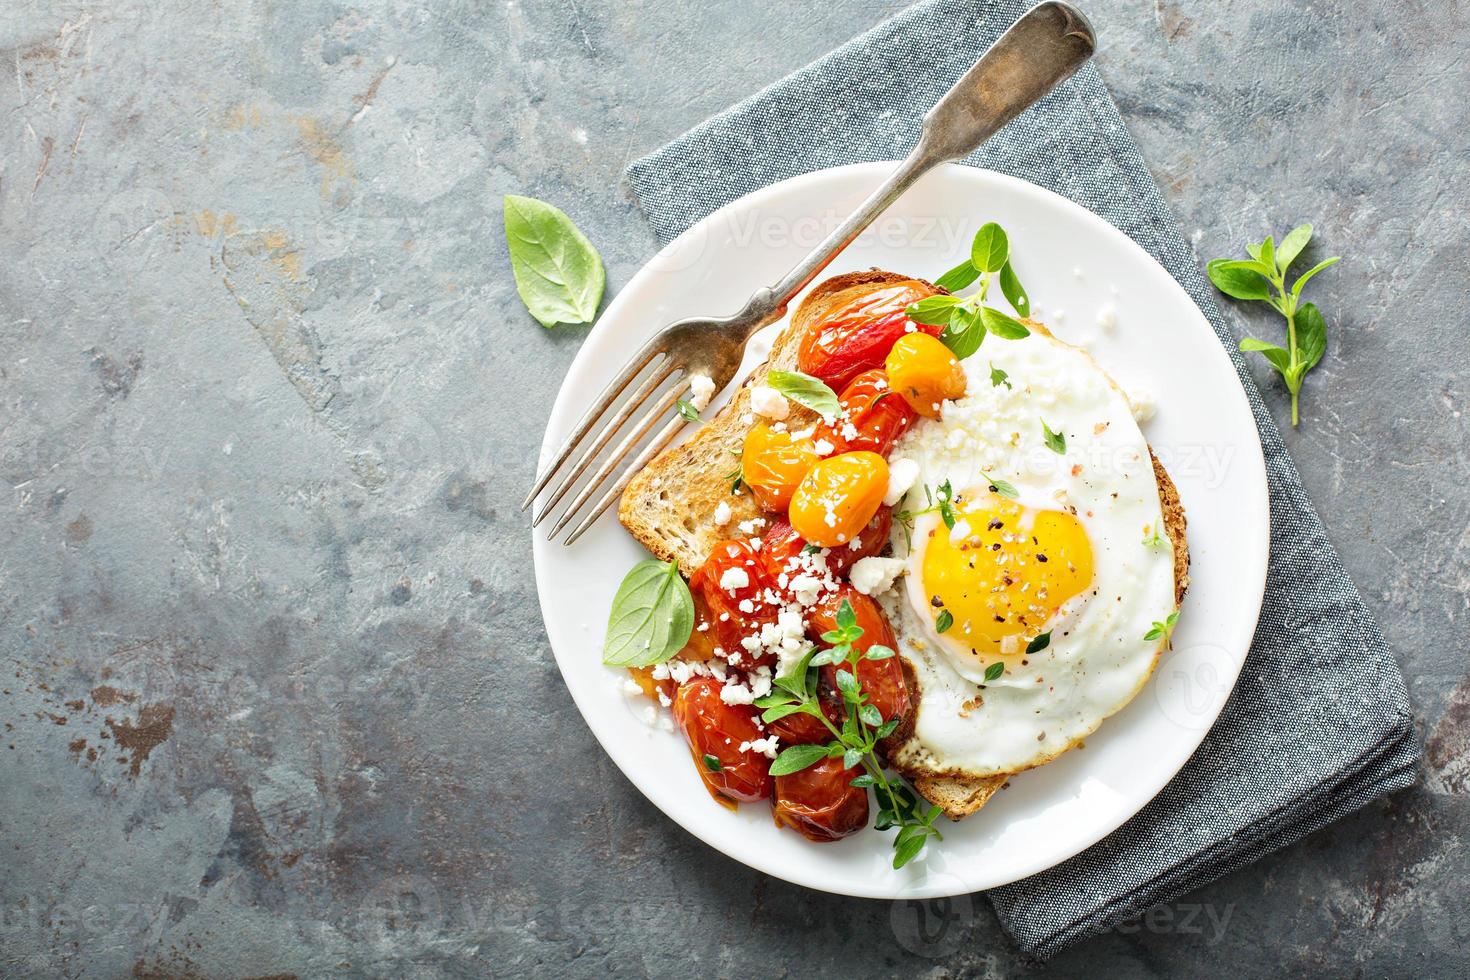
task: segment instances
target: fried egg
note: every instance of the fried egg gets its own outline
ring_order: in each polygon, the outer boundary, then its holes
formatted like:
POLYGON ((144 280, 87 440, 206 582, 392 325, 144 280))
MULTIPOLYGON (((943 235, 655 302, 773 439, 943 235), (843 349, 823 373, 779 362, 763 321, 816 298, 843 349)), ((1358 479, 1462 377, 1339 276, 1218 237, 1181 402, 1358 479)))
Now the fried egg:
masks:
POLYGON ((1151 673, 1165 641, 1149 632, 1175 609, 1174 562, 1149 448, 1127 398, 1086 352, 1039 331, 1019 341, 992 339, 963 363, 969 383, 964 397, 945 404, 941 419, 920 419, 891 453, 917 467, 919 477, 898 510, 909 517, 895 523, 893 550, 906 564, 903 585, 882 597, 919 690, 913 730, 890 758, 899 769, 912 773, 987 776, 1021 771, 1049 760, 1079 742, 1135 696, 1151 673))

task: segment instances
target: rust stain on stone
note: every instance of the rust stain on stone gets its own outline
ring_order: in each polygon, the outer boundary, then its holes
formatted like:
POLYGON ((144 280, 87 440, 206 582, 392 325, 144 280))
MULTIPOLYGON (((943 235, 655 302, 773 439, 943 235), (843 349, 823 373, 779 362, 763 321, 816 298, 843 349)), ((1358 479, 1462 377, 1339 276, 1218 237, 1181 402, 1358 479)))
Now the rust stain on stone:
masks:
MULTIPOLYGON (((130 703, 137 700, 137 695, 132 693, 120 691, 114 687, 106 685, 102 685, 92 689, 90 695, 94 703, 100 707, 110 707, 125 703, 130 703)), ((104 670, 104 677, 108 675, 110 671, 104 670)))
POLYGON ((147 760, 153 749, 171 736, 175 709, 171 704, 152 704, 142 706, 137 723, 125 721, 119 723, 108 717, 107 722, 120 749, 131 757, 118 756, 120 761, 129 761, 129 774, 135 778, 139 775, 142 763, 147 760))
POLYGON ((1425 743, 1427 761, 1444 790, 1455 795, 1470 793, 1470 675, 1466 675, 1451 695, 1446 710, 1425 743))
POLYGON ((66 525, 65 534, 68 543, 79 544, 88 540, 93 535, 93 524, 86 514, 82 514, 73 521, 66 525))
POLYGON ((64 702, 65 706, 70 710, 74 712, 81 712, 85 707, 85 701, 82 699, 75 699, 64 702))
POLYGON ((68 749, 73 756, 79 759, 84 750, 87 748, 87 743, 85 738, 78 738, 69 743, 68 749))

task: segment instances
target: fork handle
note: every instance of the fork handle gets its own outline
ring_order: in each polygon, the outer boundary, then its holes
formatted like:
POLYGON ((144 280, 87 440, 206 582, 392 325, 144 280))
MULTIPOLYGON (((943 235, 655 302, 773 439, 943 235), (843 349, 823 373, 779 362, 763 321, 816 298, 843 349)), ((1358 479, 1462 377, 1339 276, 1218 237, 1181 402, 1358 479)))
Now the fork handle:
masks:
POLYGON ((830 262, 917 181, 936 166, 967 156, 1000 128, 1071 75, 1091 56, 1097 46, 1094 31, 1085 16, 1075 7, 1061 0, 1048 0, 1032 8, 1010 27, 925 115, 920 140, 905 160, 849 217, 779 282, 756 293, 734 319, 746 322, 751 333, 782 315, 791 299, 813 281, 830 262))

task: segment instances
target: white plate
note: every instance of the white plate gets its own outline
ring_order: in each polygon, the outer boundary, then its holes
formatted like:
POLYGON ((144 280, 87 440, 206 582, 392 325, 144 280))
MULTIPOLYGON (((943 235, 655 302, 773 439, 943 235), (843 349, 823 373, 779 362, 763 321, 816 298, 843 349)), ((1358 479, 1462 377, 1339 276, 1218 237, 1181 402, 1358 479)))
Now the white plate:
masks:
MULTIPOLYGON (((998 886, 1049 868, 1098 841, 1142 808, 1181 769, 1213 723, 1233 686, 1256 625, 1266 574, 1269 516, 1263 457, 1251 412, 1230 359, 1199 310, 1166 271, 1126 236, 1088 211, 1035 185, 987 171, 952 165, 927 176, 828 268, 826 275, 874 266, 932 279, 961 259, 979 225, 994 219, 1008 231, 1018 275, 1031 292, 1034 312, 1064 340, 1086 344, 1127 390, 1150 392, 1160 409, 1144 430, 1179 487, 1189 520, 1192 581, 1174 643, 1143 693, 1077 750, 1044 767, 1019 775, 980 812, 945 830, 923 860, 896 872, 891 866, 891 834, 868 830, 838 843, 819 845, 774 826, 766 804, 746 805, 734 814, 714 805, 702 787, 680 734, 648 725, 641 716, 649 702, 622 693, 623 673, 600 665, 606 611, 625 570, 646 555, 608 514, 571 549, 534 535, 536 575, 547 631, 565 682, 594 735, 630 780, 675 822, 732 858, 780 878, 828 892, 881 898, 946 896, 998 886), (1099 327, 1099 313, 1114 308, 1116 328, 1099 327)), ((613 300, 576 357, 551 413, 541 455, 545 459, 631 350, 667 322, 684 315, 725 313, 737 308, 755 288, 775 282, 890 172, 894 164, 878 162, 825 170, 773 185, 721 209, 663 249, 613 300)))

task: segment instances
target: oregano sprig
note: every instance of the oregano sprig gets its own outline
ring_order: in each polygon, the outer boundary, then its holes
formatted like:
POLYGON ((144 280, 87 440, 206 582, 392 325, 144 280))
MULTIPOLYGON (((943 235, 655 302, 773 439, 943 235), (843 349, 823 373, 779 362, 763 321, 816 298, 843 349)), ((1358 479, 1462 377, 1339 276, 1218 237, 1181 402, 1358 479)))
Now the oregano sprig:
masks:
POLYGON ((1207 264, 1209 278, 1219 290, 1236 299, 1265 301, 1287 320, 1287 344, 1285 348, 1251 337, 1244 338, 1239 345, 1241 350, 1260 352, 1283 378, 1291 396, 1291 420, 1293 427, 1299 424, 1299 398, 1304 376, 1321 360, 1326 348, 1326 321, 1313 303, 1301 303, 1302 291, 1308 281, 1340 259, 1339 255, 1324 259, 1297 277, 1289 289, 1285 283, 1289 269, 1312 238, 1313 226, 1308 222, 1293 228, 1277 245, 1270 236, 1258 244, 1246 244, 1249 260, 1215 259, 1207 264))
POLYGON ((937 805, 922 809, 916 796, 902 781, 889 779, 876 752, 877 745, 897 728, 901 718, 884 719, 856 676, 859 659, 877 660, 895 656, 893 649, 875 644, 862 653, 855 644, 864 635, 850 602, 844 600, 839 608, 834 629, 822 634, 823 650, 807 652, 789 672, 774 679, 772 692, 754 702, 763 709, 762 721, 768 724, 793 713, 806 713, 820 720, 834 737, 829 743, 796 745, 784 749, 770 766, 773 776, 798 772, 826 758, 841 758, 845 769, 862 768, 849 784, 861 788, 873 787, 879 806, 874 825, 877 830, 899 829, 894 839, 893 868, 900 868, 916 857, 930 838, 943 839, 934 823, 942 811, 937 805), (829 664, 837 665, 833 675, 847 711, 840 729, 823 712, 817 698, 819 668, 829 664))
POLYGON ((939 338, 960 360, 976 353, 988 332, 1006 339, 1020 339, 1029 335, 1029 329, 1010 315, 984 304, 993 281, 998 281, 1002 293, 1020 317, 1030 316, 1029 299, 1010 262, 1008 236, 998 224, 991 222, 980 227, 972 244, 970 257, 938 278, 934 283, 950 294, 927 297, 906 308, 906 315, 917 323, 944 327, 939 338), (968 298, 954 294, 973 285, 978 279, 980 288, 968 298))

